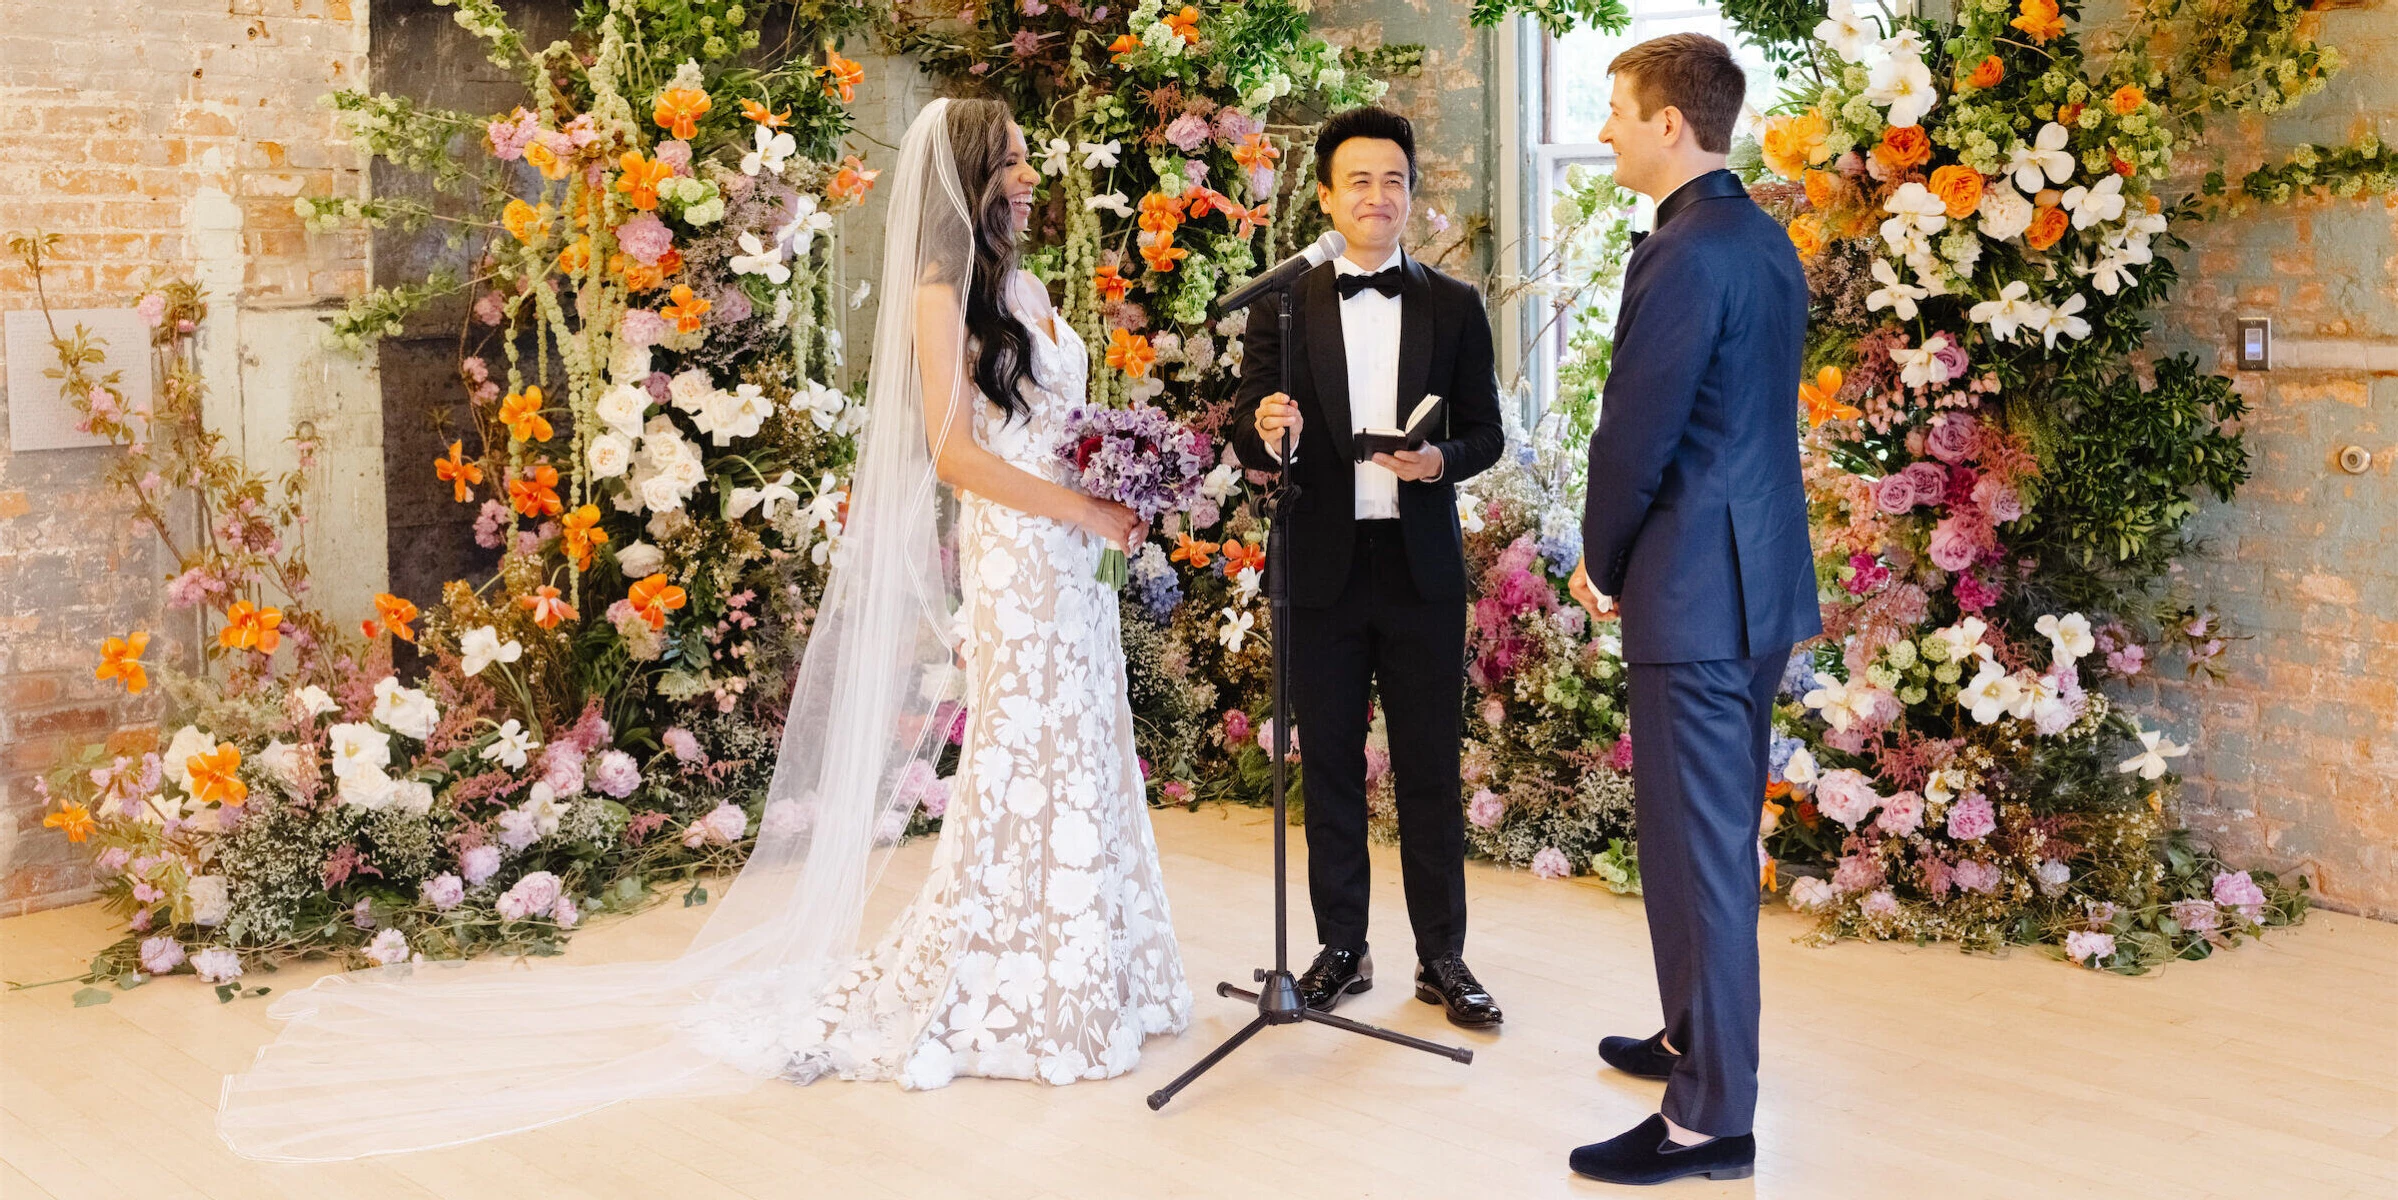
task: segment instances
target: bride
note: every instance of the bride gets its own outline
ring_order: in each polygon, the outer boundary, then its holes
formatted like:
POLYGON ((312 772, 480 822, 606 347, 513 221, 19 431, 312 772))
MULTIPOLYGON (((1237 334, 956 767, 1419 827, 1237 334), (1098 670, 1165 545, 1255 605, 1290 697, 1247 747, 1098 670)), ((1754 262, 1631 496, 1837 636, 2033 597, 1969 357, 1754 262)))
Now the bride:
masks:
POLYGON ((224 1080, 219 1135, 246 1158, 318 1162, 452 1145, 558 1122, 623 1100, 739 1091, 764 1078, 890 1080, 925 1089, 965 1074, 1067 1083, 1131 1070, 1148 1035, 1182 1030, 1191 1009, 1135 757, 1114 593, 1093 577, 1104 547, 1137 548, 1145 530, 1129 508, 1072 491, 1056 448, 1087 383, 1088 351, 1016 258, 1039 175, 1005 106, 990 100, 931 103, 907 130, 893 184, 866 426, 847 527, 804 658, 753 854, 691 946, 673 960, 536 968, 496 961, 402 965, 327 977, 272 1006, 287 1023, 247 1073, 224 1080), (907 911, 871 949, 858 949, 859 914, 885 860, 874 833, 888 813, 905 813, 947 732, 934 717, 962 655, 968 712, 957 778, 928 876, 907 911), (939 483, 955 489, 955 512, 944 514, 939 483))

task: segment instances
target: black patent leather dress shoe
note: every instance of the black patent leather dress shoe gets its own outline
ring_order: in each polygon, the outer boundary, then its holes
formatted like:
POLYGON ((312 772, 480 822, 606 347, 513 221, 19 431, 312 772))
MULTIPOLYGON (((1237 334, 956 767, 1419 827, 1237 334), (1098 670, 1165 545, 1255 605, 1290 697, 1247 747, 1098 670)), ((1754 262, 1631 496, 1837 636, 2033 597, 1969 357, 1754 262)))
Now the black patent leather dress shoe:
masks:
POLYGON ((1623 1185, 1653 1185, 1700 1174, 1716 1180, 1742 1179, 1754 1175, 1755 1143, 1753 1134, 1717 1138, 1692 1146, 1678 1146, 1669 1139, 1663 1116, 1653 1114, 1637 1127, 1615 1138, 1575 1149, 1568 1158, 1571 1169, 1583 1177, 1623 1185))
POLYGON ((1297 985, 1302 1000, 1309 1008, 1329 1013, 1344 997, 1368 991, 1372 985, 1372 961, 1368 950, 1352 950, 1328 946, 1321 949, 1308 970, 1299 977, 1297 985))
POLYGON ((1607 1064, 1622 1072, 1642 1078, 1661 1080, 1669 1078, 1680 1055, 1664 1049, 1664 1030, 1648 1038, 1638 1040, 1620 1036, 1605 1037, 1598 1043, 1598 1054, 1607 1064))
POLYGON ((1489 994, 1475 978, 1460 956, 1451 955, 1420 964, 1416 980, 1416 998, 1425 1003, 1443 1006, 1450 1023, 1467 1028, 1491 1028, 1503 1023, 1502 1011, 1489 994))

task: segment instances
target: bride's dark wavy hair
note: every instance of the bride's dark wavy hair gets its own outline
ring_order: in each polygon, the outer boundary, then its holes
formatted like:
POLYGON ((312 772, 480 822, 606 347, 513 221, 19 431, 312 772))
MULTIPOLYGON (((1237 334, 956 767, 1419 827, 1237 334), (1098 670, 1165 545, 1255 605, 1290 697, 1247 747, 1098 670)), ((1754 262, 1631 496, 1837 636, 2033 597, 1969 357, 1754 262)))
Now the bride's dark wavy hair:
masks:
POLYGON ((964 306, 965 329, 975 358, 973 376, 980 393, 1012 419, 1025 414, 1028 408, 1018 389, 1031 375, 1032 333, 1004 301, 1020 263, 1004 176, 1011 149, 1012 116, 1004 103, 993 99, 953 99, 947 112, 947 132, 958 180, 970 207, 974 240, 972 275, 964 306))

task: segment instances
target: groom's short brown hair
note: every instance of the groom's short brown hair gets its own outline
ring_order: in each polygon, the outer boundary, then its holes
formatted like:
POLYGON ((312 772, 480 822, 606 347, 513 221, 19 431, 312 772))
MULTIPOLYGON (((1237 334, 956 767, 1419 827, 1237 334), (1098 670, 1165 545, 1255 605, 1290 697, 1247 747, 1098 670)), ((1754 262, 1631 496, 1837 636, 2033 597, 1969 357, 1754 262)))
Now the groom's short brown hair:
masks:
POLYGON ((1659 109, 1669 106, 1679 109, 1702 150, 1713 153, 1727 153, 1732 129, 1745 99, 1747 78, 1728 47, 1718 39, 1699 33, 1678 33, 1643 41, 1620 53, 1607 65, 1608 74, 1629 76, 1642 120, 1650 120, 1659 109))

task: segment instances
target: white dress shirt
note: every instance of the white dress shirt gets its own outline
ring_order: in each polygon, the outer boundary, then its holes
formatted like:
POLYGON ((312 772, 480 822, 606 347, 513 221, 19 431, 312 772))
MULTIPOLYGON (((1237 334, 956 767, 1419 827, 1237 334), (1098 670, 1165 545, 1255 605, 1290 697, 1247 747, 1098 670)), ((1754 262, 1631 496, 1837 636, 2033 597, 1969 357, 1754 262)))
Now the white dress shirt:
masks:
MULTIPOLYGON (((1342 333, 1346 353, 1352 434, 1368 428, 1397 428, 1400 419, 1397 396, 1402 299, 1365 288, 1353 296, 1339 301, 1342 333)), ((1355 464, 1355 519, 1398 519, 1398 475, 1370 460, 1355 464)), ((1387 261, 1373 272, 1358 266, 1344 255, 1334 260, 1337 275, 1369 275, 1401 265, 1405 253, 1395 247, 1387 261)))

